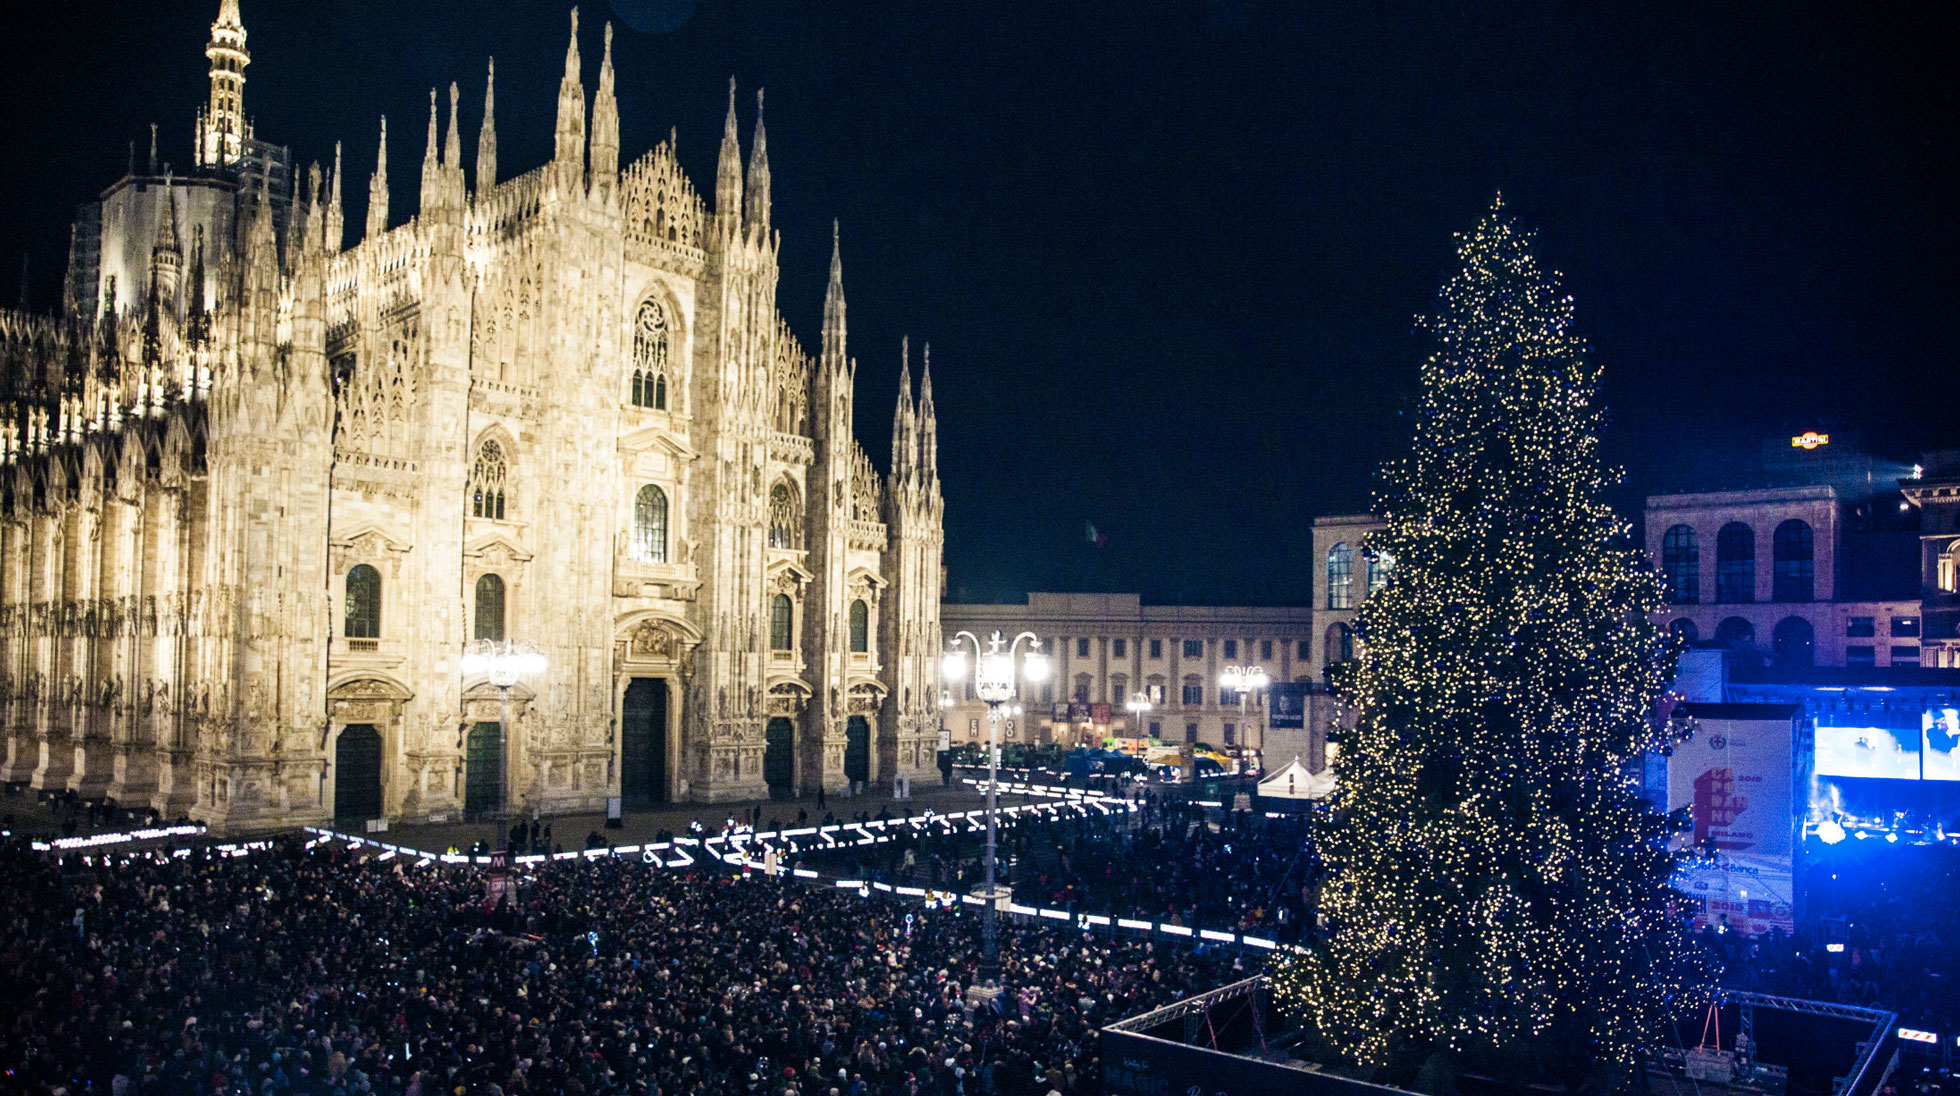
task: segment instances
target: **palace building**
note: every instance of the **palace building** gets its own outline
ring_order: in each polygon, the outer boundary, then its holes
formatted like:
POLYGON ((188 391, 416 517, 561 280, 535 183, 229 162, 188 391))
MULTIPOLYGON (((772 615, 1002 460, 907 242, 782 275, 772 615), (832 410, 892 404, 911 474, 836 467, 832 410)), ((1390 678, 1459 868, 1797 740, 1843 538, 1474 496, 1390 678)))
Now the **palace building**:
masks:
POLYGON ((236 0, 223 0, 207 48, 211 78, 187 171, 137 166, 83 208, 74 229, 64 315, 0 314, 0 777, 243 829, 328 820, 601 809, 611 796, 635 804, 751 798, 934 771, 943 512, 929 365, 914 397, 907 362, 888 469, 881 475, 853 436, 855 362, 847 355, 843 275, 834 239, 818 349, 809 353, 778 313, 779 251, 760 101, 745 164, 732 94, 710 206, 678 166, 671 139, 622 169, 609 28, 594 95, 587 96, 574 11, 550 163, 500 180, 489 84, 470 172, 464 169, 458 87, 450 85, 445 129, 432 91, 415 216, 390 221, 385 118, 362 238, 344 248, 342 157, 299 174, 287 149, 260 141, 243 108, 248 41, 236 0), (463 670, 462 655, 478 639, 534 644, 546 668, 508 687, 509 727, 495 685, 463 670))

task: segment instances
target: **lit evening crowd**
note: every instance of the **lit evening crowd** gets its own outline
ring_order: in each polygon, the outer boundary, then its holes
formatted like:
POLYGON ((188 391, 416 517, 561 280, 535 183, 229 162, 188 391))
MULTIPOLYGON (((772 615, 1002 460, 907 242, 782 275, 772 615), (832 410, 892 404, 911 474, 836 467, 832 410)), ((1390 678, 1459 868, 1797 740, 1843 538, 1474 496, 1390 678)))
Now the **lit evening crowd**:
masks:
MULTIPOLYGON (((29 1093, 369 1093, 420 1096, 556 1093, 974 1096, 1099 1092, 1098 1027, 1257 972, 1268 953, 1167 942, 1164 937, 1091 935, 1053 920, 1001 921, 1002 996, 976 1009, 965 998, 980 957, 980 918, 972 906, 944 910, 831 885, 840 876, 970 891, 980 880, 979 837, 969 833, 782 859, 822 871, 819 883, 734 874, 706 859, 683 872, 624 857, 552 862, 514 875, 514 894, 492 905, 481 868, 418 864, 282 839, 271 849, 236 858, 59 857, 30 852, 16 840, 0 851, 0 980, 12 1002, 0 1016, 0 1089, 29 1093)), ((1315 930, 1313 895, 1324 869, 1309 840, 1313 817, 1228 814, 1146 794, 1138 811, 1008 827, 1001 836, 1003 875, 1021 904, 1157 921, 1308 943, 1315 930)), ((1795 938, 1702 934, 1734 985, 1787 995, 1889 1007, 1909 1026, 1960 1032, 1960 848, 1928 845, 1822 857, 1807 870, 1805 926, 1795 938)))
POLYGON ((774 879, 664 870, 630 857, 552 862, 518 885, 518 901, 488 905, 483 870, 375 858, 283 839, 273 849, 235 858, 138 859, 112 866, 71 853, 59 860, 9 844, 0 867, 0 980, 11 1002, 0 1018, 0 1089, 21 1093, 214 1094, 795 1094, 1069 1094, 1098 1092, 1097 1027, 1250 974, 1263 960, 1234 951, 1088 936, 1072 927, 1002 922, 1003 993, 994 1006, 968 1011, 964 995, 980 954, 979 916, 774 879))

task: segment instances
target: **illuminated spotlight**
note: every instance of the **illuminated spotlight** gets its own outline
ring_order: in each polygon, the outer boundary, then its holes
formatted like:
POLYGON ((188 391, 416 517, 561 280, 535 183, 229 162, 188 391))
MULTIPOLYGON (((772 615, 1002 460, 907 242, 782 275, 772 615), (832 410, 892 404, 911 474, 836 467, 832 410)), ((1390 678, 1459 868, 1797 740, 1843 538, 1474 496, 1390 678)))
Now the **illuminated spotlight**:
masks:
POLYGON ((1842 953, 1845 949, 1845 945, 1841 942, 1834 942, 1825 944, 1825 949, 1827 953, 1837 954, 1842 953))
POLYGON ((1899 505, 1900 512, 1906 512, 1910 510, 1910 501, 1902 500, 1899 505))
POLYGON ((1885 840, 1889 843, 1896 843, 1898 840, 1898 836, 1896 832, 1888 832, 1885 836, 1885 840))
POLYGON ((1827 820, 1816 827, 1816 836, 1827 845, 1835 845, 1845 840, 1847 835, 1842 825, 1834 820, 1827 820))

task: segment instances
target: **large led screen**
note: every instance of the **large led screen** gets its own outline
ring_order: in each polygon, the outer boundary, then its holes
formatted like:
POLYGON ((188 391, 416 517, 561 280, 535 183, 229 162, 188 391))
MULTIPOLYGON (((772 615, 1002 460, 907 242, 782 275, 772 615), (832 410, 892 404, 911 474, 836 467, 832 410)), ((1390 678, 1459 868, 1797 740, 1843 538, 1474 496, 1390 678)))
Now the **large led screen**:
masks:
POLYGON ((1960 708, 1937 708, 1923 712, 1923 778, 1929 780, 1960 781, 1960 708))
POLYGON ((1870 727, 1840 727, 1818 726, 1815 731, 1815 773, 1819 776, 1855 777, 1914 780, 1921 779, 1920 736, 1911 730, 1870 727))

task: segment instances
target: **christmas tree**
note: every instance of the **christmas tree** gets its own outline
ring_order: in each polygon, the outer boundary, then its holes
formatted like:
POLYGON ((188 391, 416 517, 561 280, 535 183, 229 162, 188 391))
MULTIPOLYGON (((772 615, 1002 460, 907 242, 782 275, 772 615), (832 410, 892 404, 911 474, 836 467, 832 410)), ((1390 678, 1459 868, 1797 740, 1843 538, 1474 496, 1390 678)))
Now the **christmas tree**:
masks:
POLYGON ((1412 452, 1384 468, 1379 510, 1386 526, 1367 545, 1394 561, 1389 584, 1365 601, 1356 626, 1364 650, 1336 682, 1358 723, 1342 747, 1331 819, 1322 838, 1331 871, 1322 893, 1323 939, 1280 970, 1276 987, 1331 1057, 1435 1089, 1460 1069, 1524 1080, 1626 1080, 1639 1047, 1657 1044, 1670 1021, 1704 995, 1709 972, 1670 907, 1666 819, 1647 810, 1627 772, 1656 741, 1650 713, 1673 674, 1675 649, 1652 615, 1662 605, 1660 583, 1603 497, 1619 474, 1600 457, 1599 371, 1573 328, 1573 308, 1500 198, 1457 247, 1463 268, 1445 283, 1429 327, 1435 348, 1421 370, 1412 452))

